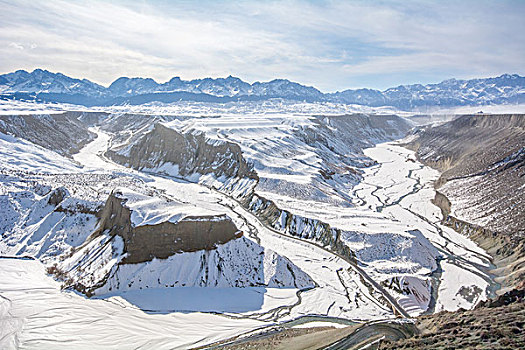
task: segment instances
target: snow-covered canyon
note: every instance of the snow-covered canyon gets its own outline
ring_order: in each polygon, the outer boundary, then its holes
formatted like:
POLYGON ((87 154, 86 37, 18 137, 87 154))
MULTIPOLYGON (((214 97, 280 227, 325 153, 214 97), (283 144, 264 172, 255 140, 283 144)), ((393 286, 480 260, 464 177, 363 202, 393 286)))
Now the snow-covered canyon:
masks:
MULTIPOLYGON (((3 217, 0 250, 0 342, 3 348, 84 347, 104 349, 139 345, 157 348, 185 348, 205 345, 261 328, 310 316, 330 317, 329 322, 360 322, 470 307, 485 299, 495 285, 487 272, 491 258, 471 240, 440 224, 442 212, 430 202, 434 197, 433 183, 439 176, 438 172, 419 163, 412 152, 396 142, 381 142, 401 137, 407 129, 398 119, 383 116, 362 125, 341 119, 285 115, 239 117, 173 118, 161 124, 183 135, 204 133, 207 146, 229 150, 225 141, 238 145, 243 157, 253 166, 258 179, 242 177, 231 168, 243 163, 232 156, 226 164, 216 159, 221 176, 200 173, 182 174, 180 165, 148 157, 152 165, 136 164, 131 169, 108 155, 112 152, 124 157, 134 151, 166 156, 161 149, 151 149, 143 137, 153 130, 153 123, 129 128, 124 138, 106 125, 123 116, 109 116, 94 123, 90 130, 98 136, 70 159, 21 139, 2 134, 2 161, 1 188, 3 217), (226 218, 243 234, 211 249, 179 251, 167 258, 153 258, 133 264, 123 263, 125 242, 109 229, 94 236, 102 206, 110 194, 119 191, 134 228, 181 222, 187 217, 226 218), (272 202, 278 209, 278 220, 270 222, 261 210, 242 202, 246 195, 272 202), (316 237, 318 230, 329 228, 338 241, 353 252, 351 257, 316 237), (96 296, 89 298, 69 288, 80 282, 96 296), (47 268, 63 276, 60 283, 45 273, 47 268), (359 129, 354 140, 342 136, 359 129)), ((196 164, 185 159, 173 158, 173 162, 196 164)))

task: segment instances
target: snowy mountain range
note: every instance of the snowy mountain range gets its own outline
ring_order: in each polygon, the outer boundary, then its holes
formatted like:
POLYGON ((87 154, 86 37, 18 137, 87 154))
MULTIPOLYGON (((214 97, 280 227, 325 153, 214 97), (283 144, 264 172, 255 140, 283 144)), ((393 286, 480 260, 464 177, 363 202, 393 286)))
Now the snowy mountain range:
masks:
POLYGON ((348 90, 332 93, 324 93, 313 87, 303 85, 284 79, 277 79, 267 82, 247 83, 236 77, 185 80, 175 77, 164 83, 158 83, 150 78, 134 78, 122 77, 117 79, 107 88, 86 79, 74 79, 59 73, 53 73, 46 70, 37 69, 32 72, 21 70, 11 73, 0 75, 0 99, 26 99, 47 102, 64 102, 89 106, 100 105, 142 104, 152 102, 160 102, 169 103, 181 101, 213 102, 220 103, 238 101, 253 101, 279 98, 286 100, 314 102, 326 102, 363 105, 375 107, 384 106, 392 106, 402 110, 409 110, 421 107, 433 106, 446 107, 472 105, 525 104, 525 78, 516 74, 506 74, 492 78, 465 80, 449 79, 437 84, 426 84, 402 85, 384 90, 364 89, 348 90))

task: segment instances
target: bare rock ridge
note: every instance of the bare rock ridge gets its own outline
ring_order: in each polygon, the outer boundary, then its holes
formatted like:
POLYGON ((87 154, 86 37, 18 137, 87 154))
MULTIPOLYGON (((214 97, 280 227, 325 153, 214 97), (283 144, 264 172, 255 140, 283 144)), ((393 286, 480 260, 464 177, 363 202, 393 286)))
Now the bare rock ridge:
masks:
POLYGON ((438 192, 433 202, 442 209, 444 223, 465 234, 477 242, 493 256, 496 267, 494 271, 500 277, 496 280, 502 284, 501 292, 520 284, 525 278, 525 201, 523 195, 523 189, 525 185, 525 115, 466 115, 439 126, 427 128, 416 133, 416 138, 407 146, 417 151, 417 156, 422 162, 443 172, 436 185, 438 192))
POLYGON ((183 134, 159 124, 155 124, 153 130, 146 134, 128 149, 117 151, 110 150, 106 154, 114 161, 139 170, 152 170, 170 163, 177 167, 177 172, 184 177, 196 173, 203 175, 212 173, 218 177, 222 176, 257 179, 256 174, 243 157, 239 146, 231 142, 207 140, 203 134, 183 134))
POLYGON ((186 217, 176 223, 164 222, 153 225, 134 226, 131 221, 131 210, 125 206, 126 199, 121 197, 118 192, 110 194, 100 215, 100 221, 96 235, 108 230, 110 235, 118 235, 122 237, 124 244, 124 251, 127 255, 121 263, 139 263, 149 261, 155 258, 164 259, 177 253, 186 252, 193 252, 201 250, 212 250, 218 246, 243 235, 226 215, 208 216, 196 216, 186 217))

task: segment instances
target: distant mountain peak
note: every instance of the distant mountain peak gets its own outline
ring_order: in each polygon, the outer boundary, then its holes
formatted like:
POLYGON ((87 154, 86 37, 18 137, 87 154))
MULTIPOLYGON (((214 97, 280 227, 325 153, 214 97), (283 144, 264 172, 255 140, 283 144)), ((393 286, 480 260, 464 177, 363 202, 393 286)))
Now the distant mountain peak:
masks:
POLYGON ((400 85, 383 91, 365 88, 331 93, 323 93, 314 87, 304 85, 281 78, 265 82, 248 83, 237 77, 230 75, 224 78, 206 78, 190 80, 184 80, 177 76, 164 83, 157 83, 153 78, 131 77, 121 77, 112 82, 107 88, 85 79, 80 80, 69 77, 61 73, 54 73, 38 67, 30 73, 24 70, 20 70, 0 76, 0 94, 8 98, 32 98, 35 93, 39 100, 54 102, 64 102, 88 105, 98 105, 127 103, 138 104, 156 101, 165 102, 175 102, 183 100, 217 102, 226 102, 244 100, 261 100, 273 98, 312 102, 327 102, 364 105, 373 107, 390 106, 405 110, 411 110, 415 108, 436 106, 445 107, 513 103, 525 103, 525 78, 515 74, 503 74, 497 77, 465 80, 448 79, 436 84, 423 84, 400 85))

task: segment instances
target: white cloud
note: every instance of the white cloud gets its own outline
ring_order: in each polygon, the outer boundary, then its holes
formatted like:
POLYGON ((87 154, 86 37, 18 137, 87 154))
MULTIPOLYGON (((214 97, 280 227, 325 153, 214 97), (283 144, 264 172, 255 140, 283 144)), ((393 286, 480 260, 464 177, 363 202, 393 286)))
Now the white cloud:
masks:
POLYGON ((24 48, 21 44, 13 42, 12 42, 8 44, 8 47, 11 48, 18 50, 23 50, 24 48))
POLYGON ((250 81, 284 77, 327 90, 372 84, 386 88, 402 75, 408 81, 421 76, 438 79, 451 77, 484 76, 510 72, 524 73, 525 43, 521 38, 525 25, 522 19, 525 3, 497 1, 471 2, 410 2, 330 1, 317 3, 296 1, 270 2, 185 2, 181 3, 144 1, 135 3, 91 1, 66 2, 61 0, 35 1, 0 1, 1 10, 0 17, 0 70, 7 71, 40 67, 79 77, 85 77, 106 85, 119 76, 150 76, 162 82, 176 75, 186 78, 235 75, 250 81), (17 47, 33 50, 13 50, 17 47))

